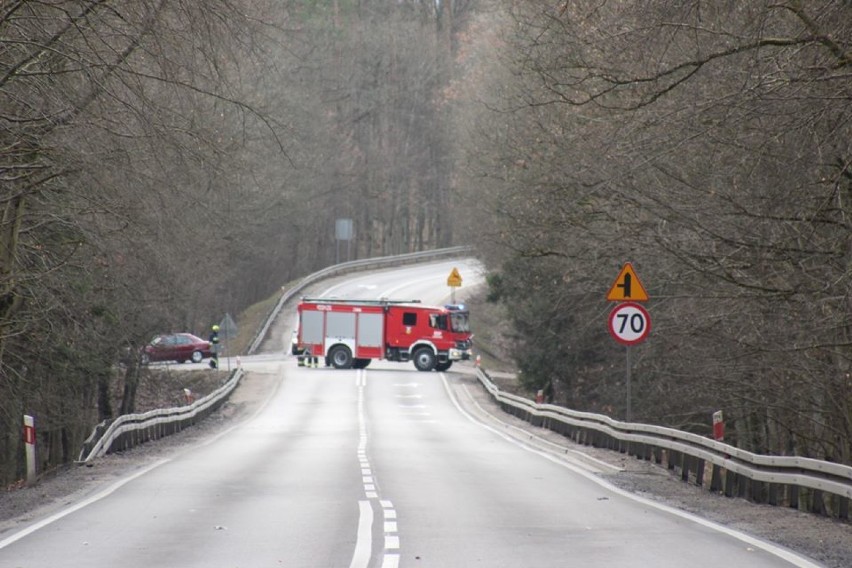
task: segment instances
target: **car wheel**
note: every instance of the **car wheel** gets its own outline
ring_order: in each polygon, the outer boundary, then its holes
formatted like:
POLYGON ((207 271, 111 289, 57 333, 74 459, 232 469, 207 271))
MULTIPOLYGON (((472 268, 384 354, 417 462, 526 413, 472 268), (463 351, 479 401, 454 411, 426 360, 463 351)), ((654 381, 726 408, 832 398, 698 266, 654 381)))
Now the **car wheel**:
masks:
POLYGON ((192 362, 196 363, 200 363, 203 359, 203 355, 201 351, 196 350, 192 353, 191 358, 192 362))
POLYGON ((421 347, 415 351, 413 356, 414 364, 418 371, 430 371, 435 368, 436 358, 434 353, 430 347, 421 347))
POLYGON ((352 354, 349 348, 344 345, 340 345, 333 347, 329 353, 329 358, 333 366, 337 369, 347 369, 351 368, 353 360, 352 354))
POLYGON ((147 353, 143 353, 140 357, 140 363, 143 365, 148 365, 151 361, 150 362, 150 357, 147 353))

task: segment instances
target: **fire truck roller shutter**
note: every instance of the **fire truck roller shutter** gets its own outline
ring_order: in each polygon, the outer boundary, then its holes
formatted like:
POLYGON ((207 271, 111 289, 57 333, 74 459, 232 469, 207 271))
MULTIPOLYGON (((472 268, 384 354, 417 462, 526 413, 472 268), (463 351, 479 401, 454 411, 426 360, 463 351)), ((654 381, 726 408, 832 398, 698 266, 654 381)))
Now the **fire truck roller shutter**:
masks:
POLYGON ((360 313, 358 320, 358 345, 364 347, 374 347, 381 348, 383 344, 384 330, 384 317, 382 314, 360 313))
POLYGON ((344 340, 354 340, 356 335, 355 333, 356 327, 356 314, 351 312, 328 312, 326 321, 327 325, 326 333, 328 338, 344 340))
POLYGON ((323 344, 323 312, 317 311, 303 311, 301 315, 300 329, 301 339, 304 344, 323 344))

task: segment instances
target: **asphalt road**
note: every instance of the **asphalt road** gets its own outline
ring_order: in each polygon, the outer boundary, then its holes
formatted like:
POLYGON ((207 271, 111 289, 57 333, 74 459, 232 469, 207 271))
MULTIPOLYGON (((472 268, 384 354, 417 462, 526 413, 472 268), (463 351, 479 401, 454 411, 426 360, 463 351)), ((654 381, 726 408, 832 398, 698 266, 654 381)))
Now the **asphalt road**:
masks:
MULTIPOLYGON (((375 362, 365 370, 303 369, 281 351, 245 359, 245 367, 272 371, 271 398, 254 417, 196 447, 121 480, 107 490, 0 541, 0 567, 84 566, 88 568, 195 567, 490 567, 758 567, 815 566, 777 547, 613 489, 595 475, 596 464, 566 456, 556 457, 525 446, 478 422, 463 399, 462 377, 456 373, 419 373, 410 364, 375 362)), ((413 298, 439 304, 447 301, 446 277, 455 265, 468 283, 477 279, 475 265, 461 261, 352 277, 319 292, 325 296, 413 298)), ((280 332, 280 341, 286 346, 287 334, 280 332)))

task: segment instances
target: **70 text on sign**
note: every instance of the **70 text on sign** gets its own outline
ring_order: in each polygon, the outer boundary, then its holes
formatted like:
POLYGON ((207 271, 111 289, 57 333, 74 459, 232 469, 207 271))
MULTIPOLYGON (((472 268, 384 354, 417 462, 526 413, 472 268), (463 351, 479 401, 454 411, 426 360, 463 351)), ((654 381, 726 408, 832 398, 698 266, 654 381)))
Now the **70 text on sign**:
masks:
POLYGON ((628 346, 640 343, 646 339, 650 333, 651 323, 649 312, 641 304, 630 302, 617 305, 610 314, 608 322, 608 329, 613 338, 618 342, 628 346))

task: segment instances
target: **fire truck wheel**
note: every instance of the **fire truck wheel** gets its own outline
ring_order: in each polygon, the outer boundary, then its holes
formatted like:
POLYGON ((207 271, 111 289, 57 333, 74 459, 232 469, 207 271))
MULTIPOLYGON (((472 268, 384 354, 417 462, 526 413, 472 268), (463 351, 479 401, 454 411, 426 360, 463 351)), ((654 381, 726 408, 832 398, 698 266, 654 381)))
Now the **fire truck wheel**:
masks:
POLYGON ((337 369, 347 369, 351 368, 353 361, 352 353, 349 348, 343 345, 337 345, 330 350, 329 354, 329 358, 333 366, 337 369))
POLYGON ((372 359, 366 358, 355 358, 353 361, 352 368, 357 369, 363 369, 367 367, 370 363, 372 359))
POLYGON ((414 352, 413 358, 414 364, 418 371, 432 371, 435 367, 436 361, 436 357, 433 351, 427 347, 421 347, 414 352))
POLYGON ((442 363, 438 362, 435 367, 436 371, 441 372, 447 371, 452 365, 454 363, 451 361, 447 361, 442 363))

